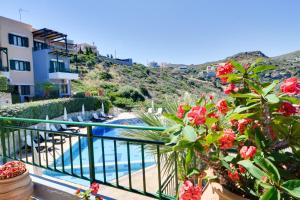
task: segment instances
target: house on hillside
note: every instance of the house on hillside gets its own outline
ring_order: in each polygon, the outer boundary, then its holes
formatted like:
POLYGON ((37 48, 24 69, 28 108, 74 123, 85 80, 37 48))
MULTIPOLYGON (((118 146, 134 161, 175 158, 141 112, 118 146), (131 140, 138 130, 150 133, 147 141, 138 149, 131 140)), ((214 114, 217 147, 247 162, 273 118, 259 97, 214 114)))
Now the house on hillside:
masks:
POLYGON ((33 51, 33 60, 35 75, 35 92, 37 96, 43 96, 44 94, 43 84, 48 82, 52 83, 57 86, 56 90, 58 97, 71 96, 71 80, 75 80, 79 78, 77 70, 72 70, 70 66, 70 57, 74 51, 74 46, 73 41, 67 39, 67 35, 50 29, 44 28, 37 30, 33 31, 34 48, 33 51))
POLYGON ((56 85, 58 96, 71 96, 70 80, 78 79, 78 73, 71 70, 70 67, 70 56, 74 51, 72 41, 67 39, 67 35, 47 28, 37 30, 32 27, 32 25, 0 16, 0 70, 3 75, 8 78, 10 87, 15 100, 14 102, 21 102, 30 101, 35 96, 41 96, 43 93, 43 89, 39 86, 45 82, 50 82, 56 85))

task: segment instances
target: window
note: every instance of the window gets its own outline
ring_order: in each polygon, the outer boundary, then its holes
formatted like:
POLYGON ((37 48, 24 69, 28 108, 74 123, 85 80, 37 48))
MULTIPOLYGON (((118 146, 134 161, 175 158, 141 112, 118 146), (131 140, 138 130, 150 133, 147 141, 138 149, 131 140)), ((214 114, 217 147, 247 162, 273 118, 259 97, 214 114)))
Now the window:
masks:
POLYGON ((60 90, 61 94, 68 94, 68 85, 66 84, 61 84, 63 85, 59 85, 62 87, 60 89, 61 91, 60 90))
POLYGON ((30 71, 30 62, 26 61, 14 60, 10 60, 10 68, 11 70, 22 71, 30 71))
POLYGON ((42 42, 34 41, 34 50, 38 50, 47 49, 47 44, 46 44, 42 42))
POLYGON ((66 71, 65 67, 65 63, 62 61, 57 61, 59 62, 52 60, 50 62, 50 67, 49 71, 50 73, 55 72, 64 72, 66 71))
POLYGON ((28 85, 21 85, 21 95, 30 95, 30 86, 28 85))
POLYGON ((29 47, 29 41, 27 37, 19 36, 9 33, 8 35, 9 43, 9 44, 17 46, 25 47, 29 47))

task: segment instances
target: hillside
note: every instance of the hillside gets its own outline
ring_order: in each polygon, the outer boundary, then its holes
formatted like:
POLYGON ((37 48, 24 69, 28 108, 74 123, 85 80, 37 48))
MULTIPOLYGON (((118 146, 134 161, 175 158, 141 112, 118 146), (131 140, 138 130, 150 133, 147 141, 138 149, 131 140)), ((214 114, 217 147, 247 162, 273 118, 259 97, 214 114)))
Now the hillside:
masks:
POLYGON ((150 68, 140 64, 135 64, 132 66, 118 65, 113 62, 113 59, 102 57, 97 58, 96 65, 85 70, 86 73, 82 74, 81 79, 72 83, 73 91, 78 92, 95 92, 102 88, 109 97, 113 96, 119 91, 124 89, 124 87, 130 87, 143 95, 147 99, 154 99, 158 101, 164 100, 165 96, 171 98, 181 96, 186 92, 198 95, 202 93, 214 93, 222 96, 220 84, 214 79, 209 79, 209 80, 201 78, 200 74, 206 71, 206 67, 211 65, 215 66, 219 63, 226 62, 227 60, 234 59, 244 64, 253 62, 259 58, 262 58, 266 64, 278 66, 278 69, 271 73, 266 75, 264 78, 268 79, 272 78, 281 79, 290 76, 297 75, 298 69, 300 65, 300 51, 295 52, 275 57, 269 57, 259 51, 255 51, 251 52, 245 52, 239 53, 221 60, 195 65, 188 66, 187 69, 182 69, 177 65, 175 64, 170 67, 156 68, 150 68))

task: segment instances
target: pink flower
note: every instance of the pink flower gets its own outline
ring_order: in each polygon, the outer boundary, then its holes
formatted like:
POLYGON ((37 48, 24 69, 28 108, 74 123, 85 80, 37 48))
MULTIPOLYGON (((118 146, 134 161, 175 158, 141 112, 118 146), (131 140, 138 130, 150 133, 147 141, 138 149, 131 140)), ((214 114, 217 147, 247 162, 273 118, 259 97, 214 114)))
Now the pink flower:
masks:
POLYGON ((95 195, 98 193, 100 186, 99 184, 94 182, 94 184, 93 182, 90 186, 91 192, 94 196, 95 195))
POLYGON ((193 183, 191 181, 187 180, 183 183, 183 184, 180 189, 179 198, 181 200, 200 200, 201 198, 202 192, 202 188, 198 186, 193 186, 193 183))
POLYGON ((239 90, 239 88, 235 86, 236 85, 231 83, 224 89, 224 93, 227 94, 229 94, 234 91, 234 92, 238 92, 239 90))
POLYGON ((290 96, 297 94, 299 94, 300 92, 300 83, 299 85, 297 77, 291 77, 293 78, 289 78, 285 80, 284 81, 280 87, 281 91, 284 93, 289 95, 290 96))
POLYGON ((250 159, 254 157, 256 153, 256 148, 255 146, 251 146, 247 147, 248 146, 243 146, 240 150, 240 154, 243 159, 250 159))
POLYGON ((225 99, 221 99, 223 100, 218 101, 216 107, 217 105, 217 108, 219 111, 220 112, 223 114, 226 114, 229 110, 227 103, 225 99))
POLYGON ((287 102, 282 102, 278 110, 278 112, 279 112, 285 116, 288 116, 296 114, 297 110, 296 107, 294 107, 291 103, 287 102))
POLYGON ((191 123, 196 125, 200 125, 205 123, 206 119, 206 108, 204 107, 198 106, 194 106, 188 114, 188 118, 191 123))
POLYGON ((234 143, 236 137, 232 129, 225 129, 223 134, 221 138, 219 140, 221 150, 222 149, 228 149, 232 147, 234 143))
POLYGON ((252 122, 252 119, 247 118, 245 119, 238 120, 238 128, 237 128, 240 133, 244 133, 245 130, 248 124, 252 122))
POLYGON ((227 64, 221 65, 217 68, 217 71, 216 76, 220 78, 223 83, 226 83, 228 78, 226 77, 222 77, 225 75, 232 73, 234 68, 232 64, 229 62, 225 63, 227 64))

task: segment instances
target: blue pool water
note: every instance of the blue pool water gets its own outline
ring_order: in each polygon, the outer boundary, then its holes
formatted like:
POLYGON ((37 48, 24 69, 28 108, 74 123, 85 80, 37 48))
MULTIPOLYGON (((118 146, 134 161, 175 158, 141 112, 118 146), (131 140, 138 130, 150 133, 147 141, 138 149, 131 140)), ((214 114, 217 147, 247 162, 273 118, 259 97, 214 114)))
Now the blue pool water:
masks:
MULTIPOLYGON (((72 155, 70 149, 66 151, 63 159, 61 156, 56 159, 56 165, 58 170, 62 170, 62 160, 64 160, 65 171, 71 173, 71 160, 73 160, 73 173, 79 176, 81 175, 80 165, 79 142, 72 145, 72 155)), ((103 139, 105 165, 106 179, 108 182, 116 179, 115 153, 114 148, 114 144, 113 140, 103 139)), ((128 167, 127 144, 121 141, 117 141, 116 143, 117 155, 118 178, 123 176, 128 174, 128 167)), ((95 138, 93 143, 94 147, 94 155, 95 165, 96 179, 99 180, 104 181, 102 149, 102 139, 95 138)), ((142 169, 142 155, 140 145, 130 144, 129 153, 130 151, 130 161, 131 173, 142 169)), ((87 139, 83 136, 81 140, 82 164, 83 168, 82 175, 89 178, 89 165, 88 146, 87 139)), ((95 127, 93 130, 93 134, 99 136, 103 136, 118 137, 123 130, 123 129, 110 128, 102 127, 95 127)), ((72 182, 84 185, 88 185, 89 183, 81 179, 55 172, 50 171, 46 170, 44 174, 61 179, 72 182)), ((136 119, 123 119, 110 122, 110 124, 137 125, 144 125, 140 120, 136 119)), ((147 167, 152 165, 155 163, 154 156, 145 150, 145 166, 147 167)))

